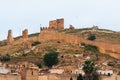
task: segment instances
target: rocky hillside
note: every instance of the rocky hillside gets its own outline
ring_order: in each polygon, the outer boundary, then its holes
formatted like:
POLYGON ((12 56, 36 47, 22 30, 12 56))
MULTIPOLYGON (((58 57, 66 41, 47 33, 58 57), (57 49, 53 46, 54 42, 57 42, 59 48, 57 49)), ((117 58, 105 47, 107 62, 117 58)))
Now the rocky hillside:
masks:
MULTIPOLYGON (((29 38, 25 39, 21 39, 21 37, 19 37, 15 38, 15 40, 14 44, 8 45, 4 43, 7 41, 1 41, 6 45, 1 45, 0 49, 0 53, 2 57, 3 56, 7 54, 9 54, 11 55, 11 59, 10 59, 9 63, 15 63, 23 61, 26 61, 38 64, 39 63, 43 64, 43 59, 42 61, 44 54, 45 54, 51 51, 55 51, 59 52, 59 56, 60 60, 59 64, 63 63, 66 64, 73 63, 73 64, 80 60, 79 59, 83 60, 89 56, 90 57, 92 57, 96 59, 96 53, 95 55, 94 51, 88 50, 87 52, 85 44, 87 45, 86 43, 80 44, 75 44, 68 41, 69 42, 67 42, 63 40, 57 40, 53 39, 49 40, 49 39, 45 41, 42 41, 42 39, 39 39, 39 33, 37 33, 35 34, 29 35, 29 38)), ((120 44, 120 33, 111 31, 109 30, 103 30, 101 29, 97 31, 93 31, 92 29, 88 28, 84 29, 70 29, 60 30, 57 32, 64 36, 63 34, 75 36, 80 37, 82 39, 87 40, 93 42, 101 42, 109 44, 120 44), (92 40, 91 38, 92 35, 92 40)), ((120 61, 116 59, 105 54, 100 54, 102 53, 98 51, 99 55, 99 62, 107 60, 109 61, 114 60, 112 61, 117 61, 118 64, 119 62, 120 61)), ((49 37, 51 38, 50 34, 48 37, 46 36, 42 36, 47 38, 49 37)), ((91 45, 92 46, 87 46, 89 47, 93 46, 91 45)), ((52 38, 54 38, 53 35, 52 38)), ((65 36, 64 38, 66 38, 65 36)))
POLYGON ((107 30, 103 29, 93 30, 90 28, 85 28, 83 29, 73 29, 69 30, 71 29, 60 30, 59 32, 66 33, 64 34, 69 34, 84 38, 85 39, 86 39, 90 36, 93 35, 97 36, 96 37, 95 41, 109 43, 116 44, 120 44, 120 32, 110 31, 112 30, 107 30))

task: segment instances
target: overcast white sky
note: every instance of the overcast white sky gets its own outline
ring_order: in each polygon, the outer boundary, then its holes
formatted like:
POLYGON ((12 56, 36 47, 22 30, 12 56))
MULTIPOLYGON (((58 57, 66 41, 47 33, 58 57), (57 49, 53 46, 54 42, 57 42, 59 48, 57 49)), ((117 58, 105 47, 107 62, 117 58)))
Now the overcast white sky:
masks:
POLYGON ((29 33, 32 33, 39 32, 40 24, 43 26, 48 26, 49 19, 50 20, 52 20, 58 18, 64 18, 65 20, 65 27, 67 28, 69 25, 70 24, 74 25, 76 28, 91 27, 91 26, 96 25, 100 26, 100 28, 111 29, 111 30, 120 31, 120 0, 0 0, 0 40, 5 39, 6 39, 8 29, 12 29, 13 31, 13 37, 18 36, 21 34, 21 30, 25 29, 26 27, 29 31, 29 33))

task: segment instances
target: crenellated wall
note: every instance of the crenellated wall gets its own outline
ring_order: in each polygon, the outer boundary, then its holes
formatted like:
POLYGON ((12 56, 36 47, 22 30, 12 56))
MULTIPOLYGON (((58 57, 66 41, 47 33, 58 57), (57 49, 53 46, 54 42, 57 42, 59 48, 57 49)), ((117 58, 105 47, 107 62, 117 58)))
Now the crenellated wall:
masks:
POLYGON ((40 36, 39 37, 40 41, 44 41, 53 40, 64 41, 70 43, 76 43, 76 44, 80 42, 80 39, 76 36, 66 34, 62 33, 58 33, 57 31, 53 30, 44 30, 40 32, 40 36))

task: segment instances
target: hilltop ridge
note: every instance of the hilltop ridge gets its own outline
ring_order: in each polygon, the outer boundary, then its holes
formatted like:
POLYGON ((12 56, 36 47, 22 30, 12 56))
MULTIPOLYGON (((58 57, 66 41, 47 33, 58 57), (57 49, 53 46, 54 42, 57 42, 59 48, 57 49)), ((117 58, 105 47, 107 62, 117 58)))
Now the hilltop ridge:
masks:
MULTIPOLYGON (((22 36, 21 36, 14 38, 13 38, 11 34, 13 32, 9 31, 8 37, 10 35, 9 39, 5 40, 1 42, 0 43, 0 54, 2 55, 9 54, 12 56, 13 56, 12 62, 21 61, 26 61, 35 62, 35 63, 39 62, 39 59, 42 59, 42 56, 51 50, 56 50, 60 52, 60 54, 72 53, 73 54, 81 54, 83 53, 83 49, 81 48, 81 44, 83 44, 83 43, 88 45, 92 45, 98 47, 100 53, 101 53, 104 55, 108 55, 114 58, 119 59, 120 59, 120 52, 119 54, 120 46, 120 33, 118 32, 113 31, 104 29, 99 29, 99 27, 98 26, 94 26, 90 28, 74 29, 76 28, 72 25, 67 29, 62 29, 56 28, 57 24, 54 29, 54 27, 41 27, 40 29, 40 33, 30 34, 29 36, 28 32, 29 32, 27 29, 23 30, 22 36), (87 39, 91 36, 94 36, 95 38, 95 40, 89 40, 87 39), (35 61, 31 61, 31 58, 35 59, 35 61), (28 55, 24 57, 23 55, 28 55), (34 53, 36 54, 31 54, 34 53)), ((64 23, 60 23, 62 24, 62 28, 64 23)))

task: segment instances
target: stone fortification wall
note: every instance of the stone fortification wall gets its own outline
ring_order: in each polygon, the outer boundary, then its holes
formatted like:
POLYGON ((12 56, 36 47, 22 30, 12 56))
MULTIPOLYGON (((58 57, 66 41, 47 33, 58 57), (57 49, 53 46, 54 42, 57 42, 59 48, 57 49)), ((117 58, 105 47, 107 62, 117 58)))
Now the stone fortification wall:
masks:
POLYGON ((94 45, 98 47, 100 52, 105 54, 109 54, 109 55, 118 59, 120 59, 120 54, 119 49, 120 51, 120 45, 116 44, 112 44, 108 43, 110 44, 106 43, 89 41, 81 38, 74 35, 64 34, 65 33, 60 33, 54 30, 42 30, 39 37, 40 41, 46 41, 53 40, 64 41, 68 43, 70 43, 79 44, 85 42, 83 43, 94 45))

